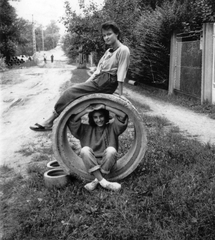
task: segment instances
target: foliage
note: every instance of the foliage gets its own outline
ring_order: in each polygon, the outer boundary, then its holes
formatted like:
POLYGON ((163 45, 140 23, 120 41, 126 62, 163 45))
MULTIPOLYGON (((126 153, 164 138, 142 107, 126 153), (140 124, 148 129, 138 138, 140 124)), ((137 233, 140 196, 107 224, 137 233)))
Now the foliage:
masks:
POLYGON ((0 53, 5 57, 7 62, 11 56, 15 55, 16 49, 16 45, 20 40, 20 35, 16 22, 17 17, 15 11, 15 9, 10 5, 8 0, 1 0, 0 3, 0 39, 1 37, 0 46, 0 53))
POLYGON ((215 20, 215 2, 212 0, 192 0, 191 2, 192 6, 192 10, 194 13, 194 17, 193 21, 198 22, 196 23, 209 22, 214 22, 215 20))
MULTIPOLYGON (((70 34, 71 41, 68 41, 68 35, 67 38, 67 42, 64 43, 67 44, 71 42, 72 42, 73 46, 73 49, 78 49, 80 46, 82 50, 82 54, 83 53, 87 55, 91 53, 89 52, 95 51, 99 51, 104 50, 101 43, 100 31, 100 27, 103 17, 100 11, 97 10, 97 6, 95 3, 91 3, 88 7, 83 7, 84 18, 82 15, 77 15, 75 11, 73 11, 68 1, 65 2, 65 7, 66 15, 62 20, 67 29, 67 30, 71 35, 70 34)), ((64 46, 68 49, 69 49, 69 46, 64 46)))
POLYGON ((142 12, 141 16, 134 29, 133 34, 133 40, 130 44, 130 48, 132 53, 130 71, 132 77, 136 78, 139 82, 152 83, 157 83, 161 84, 167 88, 168 86, 170 43, 171 36, 173 31, 189 31, 201 28, 204 21, 212 19, 212 5, 207 5, 206 0, 204 1, 193 0, 192 2, 186 0, 182 1, 175 1, 163 1, 162 5, 157 7, 153 10, 146 10, 142 12))
MULTIPOLYGON (((43 25, 36 23, 34 23, 35 25, 36 47, 37 51, 41 51, 43 46, 41 41, 44 41, 44 50, 46 51, 55 48, 60 38, 59 29, 55 21, 51 21, 49 25, 47 25, 45 29, 43 25)), ((16 48, 16 55, 30 55, 30 57, 33 53, 32 28, 32 24, 31 22, 21 18, 17 18, 17 25, 20 32, 20 40, 16 48)))
POLYGON ((121 30, 122 36, 122 40, 127 43, 133 36, 133 29, 136 23, 139 19, 141 12, 139 6, 139 0, 132 0, 134 1, 126 0, 107 0, 102 10, 104 16, 105 15, 106 15, 106 19, 115 21, 119 26, 121 30))
POLYGON ((67 33, 68 34, 64 35, 63 39, 63 43, 62 47, 64 51, 69 58, 71 62, 75 62, 77 57, 79 53, 78 51, 79 47, 78 48, 79 44, 79 38, 77 34, 75 33, 71 34, 67 33))
POLYGON ((56 47, 59 40, 60 39, 59 28, 56 23, 55 21, 51 21, 49 25, 46 28, 44 32, 44 46, 45 50, 49 50, 54 48, 56 47))
POLYGON ((17 55, 25 55, 30 56, 33 54, 32 39, 32 23, 29 21, 22 18, 18 18, 17 21, 17 25, 20 32, 20 41, 18 45, 17 43, 16 54, 17 55))
POLYGON ((184 16, 183 29, 183 30, 188 32, 198 30, 202 28, 202 24, 205 22, 214 22, 215 20, 215 4, 213 0, 194 0, 190 1, 186 0, 185 1, 181 1, 181 6, 182 6, 184 10, 182 13, 184 16))
POLYGON ((60 39, 59 28, 56 23, 55 21, 51 21, 49 25, 45 26, 47 27, 45 29, 44 26, 40 24, 36 24, 35 32, 36 38, 36 47, 37 51, 42 51, 43 47, 43 42, 41 41, 44 41, 44 51, 52 49, 56 47, 59 40, 60 39))
POLYGON ((167 81, 169 60, 170 42, 171 34, 173 30, 174 24, 176 24, 175 12, 173 6, 164 6, 162 7, 157 7, 155 11, 150 10, 146 10, 142 15, 139 20, 133 32, 133 41, 130 47, 131 51, 131 63, 130 70, 132 77, 137 78, 140 83, 142 81, 147 82, 153 82, 151 83, 159 82, 163 83, 167 81))

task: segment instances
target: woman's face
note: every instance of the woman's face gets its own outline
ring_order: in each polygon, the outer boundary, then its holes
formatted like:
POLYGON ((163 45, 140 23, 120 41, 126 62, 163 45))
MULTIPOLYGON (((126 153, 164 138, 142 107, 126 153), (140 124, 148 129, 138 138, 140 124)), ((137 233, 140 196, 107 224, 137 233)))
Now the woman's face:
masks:
POLYGON ((95 123, 98 127, 103 127, 105 124, 105 117, 103 113, 98 111, 99 112, 95 112, 93 115, 93 119, 95 123))
POLYGON ((106 44, 109 45, 113 45, 117 40, 118 34, 116 34, 111 30, 113 29, 108 29, 110 30, 103 30, 102 32, 103 38, 106 44))

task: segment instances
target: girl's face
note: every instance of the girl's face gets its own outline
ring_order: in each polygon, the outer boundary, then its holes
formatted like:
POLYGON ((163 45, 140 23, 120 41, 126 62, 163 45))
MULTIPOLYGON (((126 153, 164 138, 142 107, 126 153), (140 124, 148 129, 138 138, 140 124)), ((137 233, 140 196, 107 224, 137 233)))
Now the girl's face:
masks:
POLYGON ((95 112, 93 115, 93 119, 95 123, 98 127, 103 127, 105 124, 105 117, 103 113, 101 112, 95 112))
POLYGON ((113 29, 108 29, 110 30, 103 30, 102 32, 103 38, 106 44, 109 45, 113 45, 117 40, 118 34, 116 34, 111 30, 113 29))

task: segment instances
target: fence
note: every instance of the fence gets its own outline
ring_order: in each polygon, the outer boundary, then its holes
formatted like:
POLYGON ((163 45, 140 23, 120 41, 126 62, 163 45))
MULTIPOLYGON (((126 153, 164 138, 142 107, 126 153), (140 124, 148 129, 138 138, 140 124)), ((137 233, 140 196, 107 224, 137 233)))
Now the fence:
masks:
POLYGON ((215 23, 204 23, 202 31, 196 31, 188 33, 183 33, 179 34, 173 33, 171 41, 170 66, 169 79, 169 94, 173 94, 174 92, 178 92, 193 97, 200 99, 202 103, 206 101, 212 104, 215 104, 215 81, 214 77, 215 63, 215 23))

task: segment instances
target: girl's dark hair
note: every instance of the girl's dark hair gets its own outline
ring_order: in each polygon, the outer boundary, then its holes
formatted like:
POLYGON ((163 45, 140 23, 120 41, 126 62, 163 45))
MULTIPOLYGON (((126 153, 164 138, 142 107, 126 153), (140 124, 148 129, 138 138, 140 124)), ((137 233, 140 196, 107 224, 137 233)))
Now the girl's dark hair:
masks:
POLYGON ((105 121, 105 123, 106 125, 108 121, 109 123, 109 111, 105 109, 101 109, 93 111, 88 114, 89 121, 89 125, 94 126, 92 127, 97 126, 94 121, 93 116, 95 112, 100 112, 104 115, 105 121))
POLYGON ((111 29, 114 33, 118 35, 118 39, 122 38, 121 37, 121 32, 117 24, 113 21, 108 21, 104 23, 103 23, 101 27, 101 30, 107 30, 111 29))

